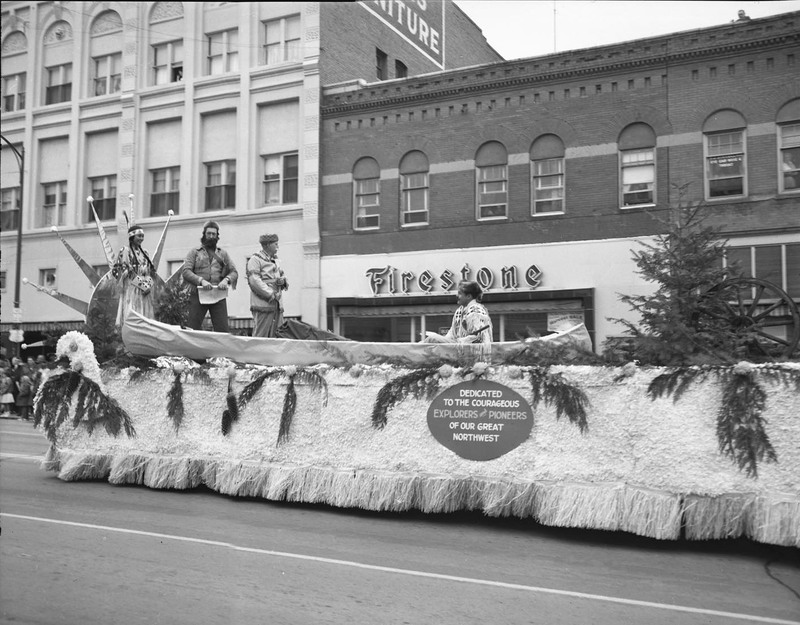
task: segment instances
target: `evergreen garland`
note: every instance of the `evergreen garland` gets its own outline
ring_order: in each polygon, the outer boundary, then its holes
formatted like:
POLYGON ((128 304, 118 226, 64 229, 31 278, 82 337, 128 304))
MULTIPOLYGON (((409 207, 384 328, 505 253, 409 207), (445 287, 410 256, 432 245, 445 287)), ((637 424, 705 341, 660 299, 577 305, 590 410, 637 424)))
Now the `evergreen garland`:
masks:
POLYGON ((685 393, 691 383, 696 381, 701 382, 715 369, 707 367, 701 367, 695 366, 686 368, 677 368, 655 377, 648 386, 647 392, 651 399, 654 400, 664 395, 668 396, 672 395, 675 402, 685 393))
POLYGON ((172 419, 176 432, 179 428, 185 415, 183 399, 183 386, 180 371, 174 371, 173 383, 170 388, 167 394, 167 410, 168 416, 172 419))
POLYGON ((291 425, 296 408, 297 402, 294 380, 294 376, 290 376, 284 400, 279 429, 277 444, 278 445, 287 440, 290 432, 291 425))
POLYGON ((586 416, 586 409, 589 403, 588 398, 583 390, 567 382, 560 373, 554 374, 549 372, 549 368, 535 367, 529 373, 532 395, 532 406, 534 411, 542 399, 549 405, 555 405, 558 419, 563 415, 567 416, 571 423, 576 424, 582 433, 587 432, 588 424, 586 416))
POLYGON ((766 421, 761 415, 766 405, 767 395, 763 388, 758 384, 752 373, 740 374, 735 373, 729 376, 723 389, 722 404, 717 415, 717 433, 720 452, 731 457, 737 464, 740 470, 744 469, 748 477, 757 478, 757 463, 766 457, 766 462, 777 462, 777 457, 764 428, 766 421))
POLYGON ((238 398, 238 408, 243 409, 258 392, 266 381, 279 376, 283 373, 281 369, 272 369, 264 372, 259 375, 252 381, 244 387, 238 398))
POLYGON ((372 417, 372 426, 378 429, 383 429, 387 422, 387 412, 411 393, 416 400, 422 398, 431 399, 438 390, 440 378, 438 374, 438 367, 425 367, 413 371, 390 381, 380 389, 373 408, 372 417))
POLYGON ((97 424, 101 424, 110 435, 117 437, 123 428, 127 436, 132 437, 136 435, 130 418, 115 399, 105 395, 97 383, 79 372, 71 370, 49 378, 42 387, 34 411, 34 426, 42 425, 49 440, 55 443, 58 428, 66 420, 71 407, 74 394, 78 391, 78 398, 72 425, 76 428, 80 422, 84 422, 90 435, 97 424))

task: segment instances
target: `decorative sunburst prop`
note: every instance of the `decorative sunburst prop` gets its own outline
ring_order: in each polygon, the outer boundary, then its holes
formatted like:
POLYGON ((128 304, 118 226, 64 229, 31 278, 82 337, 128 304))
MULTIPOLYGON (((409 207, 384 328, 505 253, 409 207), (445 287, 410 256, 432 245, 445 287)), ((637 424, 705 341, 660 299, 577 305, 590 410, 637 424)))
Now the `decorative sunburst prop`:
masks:
MULTIPOLYGON (((88 302, 34 283, 25 278, 23 282, 32 286, 38 291, 44 293, 81 313, 85 318, 87 326, 91 327, 100 319, 115 318, 120 296, 117 280, 111 273, 116 257, 104 227, 95 209, 93 196, 86 197, 90 206, 109 270, 101 274, 87 262, 83 258, 68 242, 54 225, 50 230, 57 236, 93 287, 92 294, 88 302)), ((154 268, 157 272, 170 220, 174 213, 170 210, 152 259, 154 268)), ((165 281, 156 273, 154 285, 155 289, 154 296, 156 301, 160 298, 164 288, 180 278, 180 267, 165 281)), ((123 210, 126 222, 134 224, 134 197, 131 193, 129 197, 130 207, 130 216, 123 210)), ((120 247, 128 243, 121 234, 120 247)))

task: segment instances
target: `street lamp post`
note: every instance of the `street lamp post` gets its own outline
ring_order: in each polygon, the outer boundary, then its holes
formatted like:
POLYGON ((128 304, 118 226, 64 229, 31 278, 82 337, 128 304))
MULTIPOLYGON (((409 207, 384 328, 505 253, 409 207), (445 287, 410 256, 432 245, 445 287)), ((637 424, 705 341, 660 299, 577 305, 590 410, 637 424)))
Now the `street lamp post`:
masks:
MULTIPOLYGON (((13 304, 14 308, 13 319, 15 326, 14 330, 19 331, 21 322, 20 299, 21 268, 22 240, 22 225, 23 209, 25 149, 21 145, 19 150, 4 136, 0 134, 0 139, 12 150, 16 158, 19 169, 19 188, 17 230, 15 285, 14 299, 13 304)), ((22 337, 17 334, 17 354, 19 356, 22 337)))

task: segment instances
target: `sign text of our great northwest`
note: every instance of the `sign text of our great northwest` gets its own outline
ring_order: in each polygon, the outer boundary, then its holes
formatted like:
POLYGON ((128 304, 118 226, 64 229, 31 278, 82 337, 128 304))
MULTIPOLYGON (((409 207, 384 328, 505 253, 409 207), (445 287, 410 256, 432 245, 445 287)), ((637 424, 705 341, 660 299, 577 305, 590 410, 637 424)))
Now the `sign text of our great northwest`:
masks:
MULTIPOLYGON (((451 291, 460 280, 466 281, 475 280, 484 291, 495 287, 514 291, 521 286, 520 273, 516 266, 502 266, 498 277, 493 270, 485 266, 473 271, 468 264, 464 264, 458 275, 446 268, 438 277, 432 272, 427 269, 418 275, 410 271, 401 271, 391 266, 379 267, 367 269, 366 273, 373 296, 383 293, 394 294, 400 292, 407 295, 414 287, 428 294, 435 290, 451 291)), ((526 285, 531 289, 536 289, 541 283, 542 272, 534 263, 526 269, 522 277, 526 285)))
POLYGON ((533 423, 533 412, 528 402, 514 390, 498 383, 484 380, 474 380, 454 385, 438 395, 429 406, 427 418, 429 429, 438 442, 463 458, 480 461, 497 458, 516 448, 531 435, 533 423))

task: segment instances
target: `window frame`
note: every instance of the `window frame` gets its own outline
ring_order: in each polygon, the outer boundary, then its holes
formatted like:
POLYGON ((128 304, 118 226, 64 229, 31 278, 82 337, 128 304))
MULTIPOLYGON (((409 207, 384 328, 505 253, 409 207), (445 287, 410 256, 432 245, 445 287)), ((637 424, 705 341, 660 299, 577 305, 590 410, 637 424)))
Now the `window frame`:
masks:
POLYGON ((476 217, 477 221, 487 221, 508 220, 508 163, 499 163, 492 165, 486 165, 480 166, 476 165, 475 169, 476 217), (493 207, 502 207, 503 215, 484 215, 482 210, 493 207), (504 201, 500 202, 482 202, 483 197, 489 195, 498 195, 503 194, 504 201), (487 172, 496 169, 501 170, 501 175, 496 177, 482 179, 482 175, 487 172), (501 186, 501 190, 491 191, 481 190, 485 187, 498 184, 501 186))
POLYGON ((236 206, 236 159, 222 159, 224 160, 211 161, 203 163, 205 170, 204 203, 204 212, 222 210, 235 210, 236 206), (220 180, 220 184, 212 185, 211 180, 212 173, 210 168, 219 166, 219 173, 213 175, 219 175, 220 180), (219 190, 219 206, 209 206, 209 195, 219 190), (232 182, 229 180, 232 174, 232 182))
POLYGON ((44 227, 61 226, 65 224, 66 208, 68 199, 67 192, 67 181, 54 181, 41 184, 42 198, 42 209, 39 216, 39 221, 40 227, 44 227), (48 219, 48 211, 51 210, 57 215, 55 223, 48 219), (54 197, 55 203, 47 203, 48 197, 54 197), (52 189, 56 193, 47 193, 52 189))
POLYGON ((299 203, 299 151, 294 151, 262 155, 262 181, 261 190, 262 206, 273 207, 299 203), (279 174, 268 174, 275 177, 268 180, 267 165, 270 159, 279 159, 279 174), (267 190, 277 183, 279 202, 268 202, 267 190), (287 160, 292 157, 296 158, 296 176, 288 176, 291 170, 287 160), (292 188, 294 192, 294 200, 291 199, 292 188))
POLYGON ((302 62, 302 23, 300 13, 262 21, 262 29, 263 37, 262 54, 263 66, 275 66, 283 63, 302 62), (269 25, 276 23, 279 27, 279 39, 275 41, 269 41, 269 25), (289 30, 287 26, 294 21, 297 21, 298 37, 289 39, 287 35, 289 30), (278 50, 278 59, 270 63, 270 51, 272 47, 278 50))
POLYGON ((149 216, 153 217, 162 216, 167 216, 170 209, 175 214, 179 214, 180 198, 180 166, 174 166, 172 167, 158 168, 150 169, 149 216), (156 176, 163 172, 164 174, 164 191, 156 191, 156 176), (163 203, 165 206, 155 206, 163 203))
POLYGON ((400 214, 401 228, 408 228, 428 226, 430 217, 429 202, 430 185, 429 178, 429 171, 422 172, 413 172, 404 174, 400 174, 400 214), (414 192, 422 190, 424 208, 420 209, 410 210, 409 206, 415 196, 414 192), (408 221, 408 217, 417 214, 424 214, 424 221, 408 221), (408 183, 416 176, 422 176, 422 184, 417 184, 412 186, 408 183))
POLYGON ((800 121, 792 121, 787 123, 778 124, 778 189, 780 194, 796 194, 800 193, 800 121), (784 129, 796 126, 796 133, 790 145, 786 146, 786 139, 784 135, 784 129), (789 161, 793 167, 788 169, 784 158, 790 149, 794 152, 792 160, 789 161), (790 175, 796 182, 795 187, 786 188, 786 178, 790 175))
MULTIPOLYGON (((93 202, 98 218, 101 222, 106 221, 112 221, 116 220, 116 210, 117 178, 116 174, 102 176, 94 176, 88 178, 89 193, 93 198, 93 202), (98 196, 99 191, 103 194, 98 196)), ((90 205, 87 210, 87 223, 92 223, 95 219, 90 205)))
POLYGON ((747 135, 744 128, 733 128, 724 130, 705 132, 703 134, 704 166, 704 193, 706 201, 726 201, 732 199, 739 199, 748 197, 747 154, 747 135), (741 155, 741 175, 711 178, 710 172, 711 160, 716 158, 728 156, 728 157, 741 155), (711 155, 710 139, 734 134, 739 134, 741 151, 730 151, 711 155), (711 195, 711 189, 712 181, 725 180, 731 180, 741 178, 742 193, 718 195, 711 195))
POLYGON ((92 72, 90 90, 90 97, 98 97, 106 95, 110 95, 121 91, 121 71, 113 71, 116 70, 121 70, 122 54, 118 52, 91 58, 92 68, 92 72), (104 61, 108 69, 104 75, 100 75, 99 64, 104 61), (102 85, 103 89, 103 93, 98 93, 98 87, 102 85))
POLYGON ((19 224, 20 208, 19 210, 20 186, 0 189, 0 231, 4 232, 19 229, 19 224), (11 205, 11 209, 6 207, 11 205))
POLYGON ((26 72, 19 72, 15 74, 4 76, 2 80, 2 111, 8 113, 25 110, 26 98, 26 83, 27 81, 26 72), (8 87, 13 83, 15 88, 12 90, 8 87), (10 101, 11 107, 6 106, 10 101), (20 90, 20 83, 23 88, 20 90))
POLYGON ((182 82, 183 78, 184 58, 184 52, 183 39, 178 39, 166 42, 161 42, 157 44, 151 44, 151 86, 161 86, 175 83, 182 82), (166 59, 164 63, 159 66, 159 51, 166 51, 166 59), (176 60, 176 50, 179 45, 179 50, 180 60, 176 60), (162 72, 168 79, 164 81, 159 81, 162 72))
POLYGON ((206 75, 210 76, 223 74, 238 71, 239 67, 238 28, 233 28, 206 34, 206 75), (221 37, 219 54, 213 54, 214 38, 218 36, 221 37), (221 71, 214 71, 214 61, 218 59, 221 65, 221 71), (231 34, 235 32, 235 40, 231 46, 231 34))
POLYGON ((49 105, 63 103, 71 101, 72 81, 72 62, 48 67, 45 67, 45 82, 44 105, 49 105), (52 82, 57 79, 60 82, 52 82))
POLYGON ((618 150, 619 156, 619 201, 620 209, 625 210, 655 206, 656 200, 656 183, 657 179, 656 160, 656 146, 622 150, 618 150), (636 168, 644 168, 649 166, 652 172, 651 181, 648 183, 637 183, 640 184, 650 184, 649 188, 644 190, 639 189, 626 192, 625 174, 626 170, 630 171, 636 168), (646 202, 640 202, 627 204, 625 198, 629 195, 636 195, 645 192, 649 192, 651 198, 646 202), (626 156, 631 156, 645 153, 649 153, 649 157, 645 160, 638 160, 625 163, 626 156))
POLYGON ((530 160, 531 174, 531 216, 535 217, 549 215, 556 215, 565 214, 565 156, 558 156, 530 160), (561 203, 561 210, 556 210, 538 211, 536 207, 537 203, 552 202, 556 200, 561 203), (560 179, 560 184, 556 186, 541 187, 539 190, 535 182, 540 179, 552 178, 556 177, 560 179), (542 173, 539 169, 539 165, 551 162, 559 162, 559 171, 555 173, 546 172, 542 173), (538 191, 552 190, 556 190, 560 188, 560 196, 556 198, 549 197, 538 199, 538 191))
POLYGON ((353 230, 360 231, 376 230, 380 229, 380 176, 353 180, 353 230), (360 198, 371 197, 373 195, 376 199, 375 203, 367 204, 360 204, 360 198), (359 219, 375 219, 376 223, 369 225, 359 225, 359 219), (365 190, 360 187, 365 183, 375 183, 375 190, 365 190), (359 214, 360 209, 372 209, 371 211, 365 210, 363 214, 359 214))
POLYGON ((39 278, 38 285, 46 289, 58 290, 58 278, 57 267, 51 268, 43 268, 39 269, 39 278), (46 280, 48 275, 52 275, 52 284, 46 284, 46 280))

